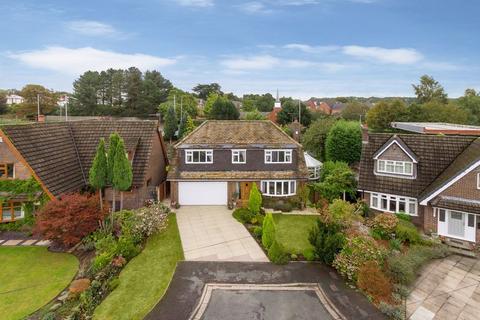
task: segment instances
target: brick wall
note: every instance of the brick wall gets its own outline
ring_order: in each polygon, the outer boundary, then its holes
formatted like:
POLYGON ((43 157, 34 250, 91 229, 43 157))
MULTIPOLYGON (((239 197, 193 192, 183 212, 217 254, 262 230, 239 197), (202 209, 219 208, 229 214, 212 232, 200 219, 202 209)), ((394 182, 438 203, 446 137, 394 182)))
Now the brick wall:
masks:
POLYGON ((448 196, 459 197, 469 199, 476 200, 480 199, 480 191, 477 187, 477 175, 480 171, 480 167, 477 168, 463 177, 448 188, 439 195, 444 196, 448 196))
POLYGON ((29 169, 18 159, 15 156, 11 151, 8 146, 5 142, 0 142, 0 163, 12 163, 14 164, 15 172, 15 178, 22 179, 27 179, 31 177, 31 173, 29 169))

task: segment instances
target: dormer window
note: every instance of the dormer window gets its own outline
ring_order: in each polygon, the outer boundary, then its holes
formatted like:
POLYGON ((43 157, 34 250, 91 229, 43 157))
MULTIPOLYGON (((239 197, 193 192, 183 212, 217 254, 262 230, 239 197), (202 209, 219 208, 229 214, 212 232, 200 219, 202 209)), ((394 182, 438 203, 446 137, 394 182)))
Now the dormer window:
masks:
POLYGON ((265 163, 292 163, 292 150, 265 150, 265 163))
POLYGON ((413 174, 413 162, 402 161, 386 160, 377 160, 377 172, 381 173, 392 174, 405 175, 412 176, 413 174))
POLYGON ((235 164, 245 164, 246 162, 246 150, 232 150, 232 163, 235 164))
POLYGON ((213 163, 213 150, 187 150, 185 151, 186 155, 186 163, 189 164, 209 164, 213 163))

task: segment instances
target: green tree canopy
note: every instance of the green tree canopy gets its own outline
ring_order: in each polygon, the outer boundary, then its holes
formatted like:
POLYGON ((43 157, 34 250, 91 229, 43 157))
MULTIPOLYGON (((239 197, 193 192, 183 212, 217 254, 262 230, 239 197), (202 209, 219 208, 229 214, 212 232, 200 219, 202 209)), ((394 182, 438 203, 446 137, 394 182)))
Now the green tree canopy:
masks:
POLYGON ((252 111, 247 113, 245 117, 246 120, 265 120, 266 118, 265 116, 260 113, 257 109, 255 109, 252 111))
POLYGON ((224 120, 237 120, 239 117, 239 112, 233 103, 225 97, 219 96, 214 102, 210 111, 208 115, 209 119, 224 120))
POLYGON ((217 83, 212 83, 208 84, 199 84, 192 89, 197 95, 200 98, 206 100, 210 94, 214 93, 219 95, 223 95, 223 93, 221 90, 221 86, 217 83))
POLYGON ((343 161, 352 164, 360 161, 360 158, 362 146, 362 136, 360 124, 355 121, 351 121, 339 120, 331 128, 329 132, 325 143, 326 159, 333 161, 343 161))
POLYGON ((341 114, 342 118, 346 120, 350 120, 365 121, 365 116, 369 109, 369 106, 363 103, 357 101, 353 101, 347 103, 345 108, 342 110, 341 114))
POLYGON ((188 93, 176 88, 170 90, 170 92, 166 101, 160 104, 159 109, 160 114, 165 117, 167 113, 169 108, 174 106, 174 99, 175 101, 175 109, 177 118, 180 119, 181 117, 181 112, 193 118, 197 117, 198 111, 198 103, 196 98, 192 94, 188 93))
POLYGON ((2 114, 7 113, 8 109, 6 104, 6 100, 7 92, 3 90, 0 90, 0 114, 2 114))
POLYGON ((178 127, 178 121, 172 105, 171 107, 169 107, 168 111, 165 117, 164 131, 164 135, 165 139, 170 140, 174 139, 176 131, 177 131, 178 127))
POLYGON ((321 160, 325 160, 325 142, 329 131, 333 124, 335 123, 336 119, 332 117, 329 117, 315 120, 307 129, 303 135, 302 139, 302 143, 305 150, 310 152, 313 156, 321 160))
POLYGON ((408 115, 408 111, 407 107, 403 101, 399 100, 394 100, 392 101, 382 101, 377 103, 367 112, 366 121, 369 129, 376 131, 381 131, 390 130, 391 128, 390 123, 396 121, 402 121, 407 119, 408 115))
POLYGON ((459 98, 458 102, 461 108, 468 113, 469 124, 480 125, 480 97, 474 89, 467 89, 464 96, 459 98))
POLYGON ((445 104, 437 101, 433 101, 420 105, 413 104, 410 108, 410 114, 409 121, 434 122, 446 122, 451 123, 464 124, 468 123, 469 112, 463 108, 453 103, 449 103, 445 104))
MULTIPOLYGON (((299 119, 299 102, 289 98, 282 99, 282 110, 278 114, 278 124, 285 125, 299 119)), ((312 117, 310 110, 306 106, 302 101, 300 104, 300 113, 301 121, 302 125, 306 126, 306 127, 310 125, 312 117)))
POLYGON ((432 77, 427 75, 423 75, 420 79, 420 84, 416 85, 412 85, 414 90, 417 97, 417 102, 422 104, 435 101, 441 103, 448 103, 447 95, 445 92, 443 87, 432 77))
POLYGON ((100 206, 103 211, 103 197, 102 193, 104 188, 108 185, 108 166, 105 145, 105 139, 101 138, 97 147, 96 154, 91 167, 89 171, 89 182, 92 187, 99 191, 100 199, 100 206))
POLYGON ((113 185, 114 171, 114 166, 118 144, 120 140, 120 137, 118 133, 115 132, 110 135, 109 140, 108 152, 107 157, 107 182, 109 185, 113 185))
POLYGON ((121 191, 125 191, 129 190, 132 184, 133 178, 132 167, 129 159, 128 158, 127 153, 125 149, 124 142, 122 138, 120 138, 117 145, 115 155, 113 170, 113 177, 112 181, 113 187, 117 190, 121 191))
POLYGON ((58 108, 57 103, 58 97, 53 91, 49 90, 42 86, 33 84, 29 84, 24 86, 18 95, 23 96, 24 100, 21 104, 16 105, 14 110, 17 115, 22 116, 32 116, 37 115, 37 98, 40 102, 40 110, 41 114, 48 114, 58 108))
POLYGON ((345 163, 339 162, 326 162, 323 166, 328 168, 328 172, 322 173, 321 182, 315 183, 314 186, 315 190, 319 192, 323 198, 327 199, 330 202, 341 197, 345 198, 346 193, 352 197, 355 197, 356 187, 356 182, 354 173, 345 163))
POLYGON ((263 112, 270 112, 273 108, 275 100, 275 98, 269 93, 267 93, 262 95, 254 94, 244 95, 243 98, 243 110, 249 112, 247 111, 252 111, 257 110, 263 112))

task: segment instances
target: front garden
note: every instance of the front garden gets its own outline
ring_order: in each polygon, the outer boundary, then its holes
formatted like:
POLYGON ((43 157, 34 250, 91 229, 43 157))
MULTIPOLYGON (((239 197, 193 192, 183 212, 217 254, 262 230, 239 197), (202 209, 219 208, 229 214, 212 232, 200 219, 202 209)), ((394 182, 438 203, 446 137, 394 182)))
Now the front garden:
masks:
MULTIPOLYGON (((352 203, 338 198, 342 195, 341 189, 325 180, 317 185, 325 198, 316 203, 317 215, 305 215, 274 213, 266 213, 262 205, 262 198, 256 187, 252 188, 248 208, 238 208, 232 214, 238 221, 242 222, 257 240, 273 263, 282 264, 297 260, 318 261, 334 268, 345 280, 350 285, 359 289, 383 312, 393 319, 405 319, 404 302, 409 293, 409 287, 415 280, 422 266, 432 259, 446 257, 449 253, 448 248, 437 240, 428 238, 421 234, 410 220, 410 216, 403 213, 384 213, 373 215, 366 204, 362 202, 352 203)), ((334 168, 333 173, 340 172, 334 168)), ((346 180, 351 181, 348 175, 346 180)))
POLYGON ((0 273, 0 319, 11 320, 21 319, 27 316, 50 301, 70 283, 78 269, 79 262, 73 255, 65 253, 56 253, 50 252, 44 247, 8 247, 2 246, 0 249, 0 258, 2 271, 0 273))

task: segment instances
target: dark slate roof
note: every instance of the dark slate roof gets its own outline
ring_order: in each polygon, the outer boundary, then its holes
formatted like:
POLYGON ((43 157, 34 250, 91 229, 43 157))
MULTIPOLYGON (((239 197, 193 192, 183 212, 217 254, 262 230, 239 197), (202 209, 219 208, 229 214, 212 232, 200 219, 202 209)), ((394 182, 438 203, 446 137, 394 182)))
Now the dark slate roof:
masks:
POLYGON ((463 136, 438 136, 407 134, 396 134, 403 142, 418 158, 417 179, 406 179, 374 175, 374 164, 373 155, 387 143, 392 138, 392 134, 370 134, 368 143, 363 144, 360 166, 359 181, 359 190, 374 191, 418 198, 454 161, 477 137, 463 136))
POLYGON ((210 120, 206 121, 176 145, 177 148, 197 146, 219 146, 224 145, 247 146, 257 145, 274 147, 289 146, 294 148, 301 147, 296 141, 289 136, 279 127, 269 120, 210 120))
POLYGON ((151 152, 153 139, 157 134, 157 121, 133 121, 105 120, 87 120, 84 121, 7 126, 1 128, 50 192, 55 196, 80 190, 86 186, 90 167, 94 157, 99 140, 103 137, 107 141, 110 134, 117 131, 125 142, 127 151, 134 153, 133 165, 133 188, 143 185, 151 152))
POLYGON ((476 138, 446 169, 422 192, 422 194, 419 198, 423 199, 427 197, 434 192, 449 182, 473 164, 477 162, 480 158, 480 138, 476 138))
POLYGON ((480 201, 468 199, 453 197, 442 196, 438 196, 431 201, 431 204, 434 206, 448 209, 452 210, 456 210, 465 212, 474 213, 480 214, 480 201))

